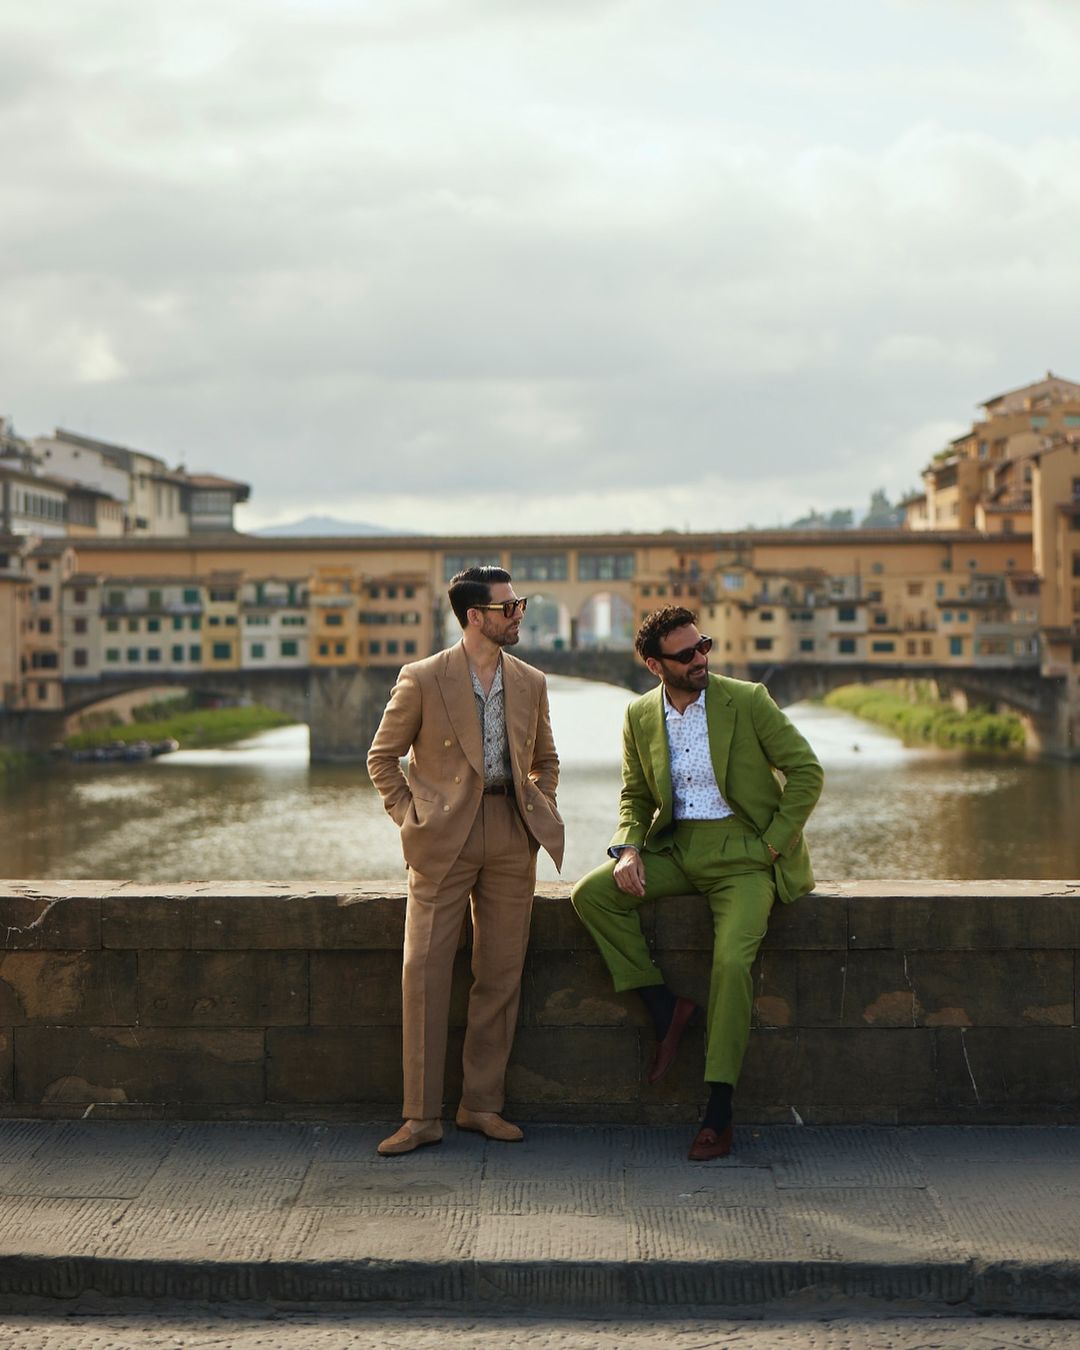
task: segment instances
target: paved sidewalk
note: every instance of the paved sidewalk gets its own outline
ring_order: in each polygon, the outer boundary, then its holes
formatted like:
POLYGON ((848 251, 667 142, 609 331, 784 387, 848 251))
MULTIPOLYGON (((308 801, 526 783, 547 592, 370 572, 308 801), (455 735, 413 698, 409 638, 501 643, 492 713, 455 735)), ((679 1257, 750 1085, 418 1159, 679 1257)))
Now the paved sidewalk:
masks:
POLYGON ((1070 1316, 1080 1313, 1080 1128, 741 1128, 733 1158, 705 1165, 686 1162, 690 1130, 531 1126, 524 1144, 495 1144, 447 1125, 444 1143, 401 1158, 379 1159, 373 1147, 392 1124, 338 1125, 0 1121, 0 1306, 19 1307, 36 1298, 94 1301, 130 1300, 323 1308, 351 1304, 498 1313, 684 1311, 694 1308, 795 1312, 886 1308, 1070 1316))

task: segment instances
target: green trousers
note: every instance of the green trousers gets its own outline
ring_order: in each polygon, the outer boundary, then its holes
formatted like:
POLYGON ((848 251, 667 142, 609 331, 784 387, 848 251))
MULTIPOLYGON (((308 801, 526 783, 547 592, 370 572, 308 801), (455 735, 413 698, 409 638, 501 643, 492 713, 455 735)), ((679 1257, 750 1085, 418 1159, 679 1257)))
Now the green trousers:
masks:
POLYGON ((776 893, 768 850, 762 838, 733 817, 718 821, 684 821, 674 824, 670 852, 642 852, 645 869, 645 896, 624 894, 613 881, 614 861, 602 865, 583 878, 572 891, 573 907, 594 939, 619 992, 664 983, 664 978, 653 960, 642 932, 638 910, 642 903, 697 891, 706 897, 713 915, 714 941, 707 1015, 705 1082, 737 1083, 749 1037, 752 1004, 751 967, 765 932, 776 893))

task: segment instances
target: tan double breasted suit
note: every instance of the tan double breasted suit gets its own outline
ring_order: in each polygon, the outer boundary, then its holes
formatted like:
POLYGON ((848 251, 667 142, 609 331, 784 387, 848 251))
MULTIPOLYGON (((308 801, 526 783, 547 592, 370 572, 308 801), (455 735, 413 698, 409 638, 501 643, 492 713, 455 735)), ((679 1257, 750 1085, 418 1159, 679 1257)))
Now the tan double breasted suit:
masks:
POLYGON ((465 649, 461 644, 402 668, 368 755, 368 770, 391 818, 398 824, 409 877, 403 967, 403 1116, 425 1120, 441 1115, 452 968, 465 911, 471 899, 473 933, 472 974, 464 1049, 462 1106, 471 1111, 502 1111, 506 1067, 515 1029, 534 890, 536 852, 542 845, 561 866, 564 830, 555 801, 558 768, 543 674, 502 651, 504 713, 512 778, 512 796, 485 795, 482 729, 465 649), (399 761, 407 754, 409 771, 403 772, 399 761))

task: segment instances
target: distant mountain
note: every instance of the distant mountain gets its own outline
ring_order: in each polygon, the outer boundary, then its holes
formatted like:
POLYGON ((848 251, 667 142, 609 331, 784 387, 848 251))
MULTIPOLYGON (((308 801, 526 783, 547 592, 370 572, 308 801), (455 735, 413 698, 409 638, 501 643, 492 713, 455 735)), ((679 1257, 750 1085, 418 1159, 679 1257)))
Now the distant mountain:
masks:
POLYGON ((250 531, 253 535, 267 537, 365 536, 412 534, 416 531, 392 529, 364 522, 350 522, 327 516, 308 516, 296 521, 250 531))

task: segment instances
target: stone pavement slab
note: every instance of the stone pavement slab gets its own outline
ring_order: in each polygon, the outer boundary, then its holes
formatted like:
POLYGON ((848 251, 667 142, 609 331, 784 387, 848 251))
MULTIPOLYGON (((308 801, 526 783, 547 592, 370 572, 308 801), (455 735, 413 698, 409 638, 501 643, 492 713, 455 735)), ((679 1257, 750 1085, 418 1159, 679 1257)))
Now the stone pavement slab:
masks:
POLYGON ((0 1307, 18 1308, 30 1299, 179 1300, 325 1308, 340 1304, 505 1312, 844 1308, 861 1299, 876 1306, 1072 1316, 1080 1311, 1080 1127, 743 1127, 731 1159, 693 1165, 684 1158, 692 1129, 532 1126, 523 1144, 497 1144, 447 1125, 443 1143, 402 1157, 382 1159, 374 1151, 389 1124, 349 1125, 0 1121, 0 1307))

